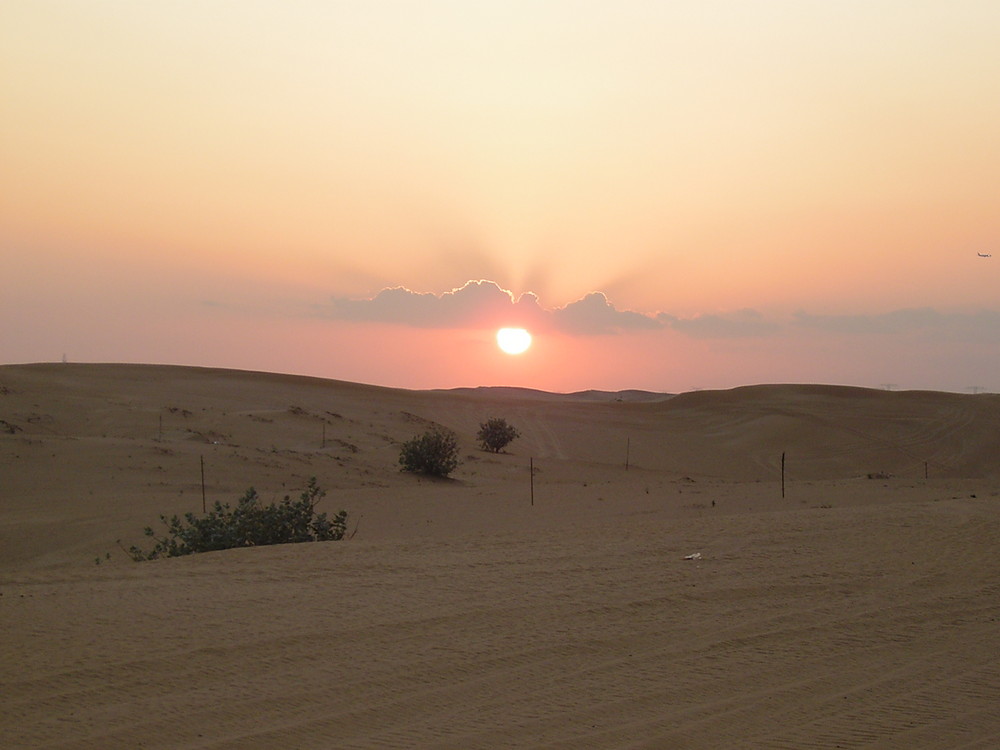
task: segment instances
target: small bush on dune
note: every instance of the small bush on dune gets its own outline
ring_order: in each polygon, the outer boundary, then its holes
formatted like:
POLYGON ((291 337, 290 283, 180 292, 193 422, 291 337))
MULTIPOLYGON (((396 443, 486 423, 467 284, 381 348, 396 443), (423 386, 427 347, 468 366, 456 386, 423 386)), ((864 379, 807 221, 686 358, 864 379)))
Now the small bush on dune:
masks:
POLYGON ((511 442, 519 436, 519 432, 503 418, 495 417, 480 424, 480 429, 477 435, 482 450, 497 453, 501 451, 511 442))
POLYGON ((402 447, 399 459, 403 471, 441 477, 447 477, 458 465, 458 448, 456 435, 448 430, 436 429, 427 432, 408 441, 402 447))
POLYGON ((312 477, 298 500, 293 502, 287 495, 279 504, 261 505, 256 490, 249 488, 234 507, 216 502, 210 512, 200 518, 189 512, 182 519, 175 515, 169 519, 161 515, 160 520, 166 527, 166 536, 159 537, 150 526, 145 529, 145 534, 156 542, 148 553, 135 546, 127 550, 130 556, 137 561, 242 547, 304 542, 342 540, 346 531, 347 511, 340 511, 330 520, 325 513, 315 514, 315 506, 325 494, 312 477))

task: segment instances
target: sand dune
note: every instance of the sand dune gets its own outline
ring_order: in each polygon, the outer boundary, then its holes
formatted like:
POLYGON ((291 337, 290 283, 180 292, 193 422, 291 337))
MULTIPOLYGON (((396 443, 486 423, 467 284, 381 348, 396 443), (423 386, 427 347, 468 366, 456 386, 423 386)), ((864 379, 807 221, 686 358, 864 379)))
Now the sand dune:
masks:
POLYGON ((0 647, 0 733, 8 747, 295 748, 363 747, 990 748, 1000 745, 1000 555, 1000 397, 782 385, 680 394, 549 394, 511 389, 417 392, 282 375, 161 366, 56 364, 0 367, 0 602, 5 636, 0 647), (134 564, 116 546, 144 541, 140 531, 163 513, 201 512, 203 460, 206 502, 233 500, 252 484, 266 500, 297 493, 311 475, 329 492, 321 510, 347 510, 356 533, 351 541, 238 550, 134 564), (398 472, 399 444, 436 423, 459 433, 463 462, 449 482, 418 478, 398 472), (503 415, 523 433, 506 454, 483 454, 473 439, 479 423, 503 415), (781 453, 785 453, 785 497, 781 493, 781 453))

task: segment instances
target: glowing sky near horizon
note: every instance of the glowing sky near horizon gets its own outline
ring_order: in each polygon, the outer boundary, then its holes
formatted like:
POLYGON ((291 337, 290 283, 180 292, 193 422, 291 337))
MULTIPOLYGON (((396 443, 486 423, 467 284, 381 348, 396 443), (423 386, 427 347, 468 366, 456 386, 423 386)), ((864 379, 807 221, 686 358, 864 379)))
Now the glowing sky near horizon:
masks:
POLYGON ((1000 4, 994 2, 678 0, 674 2, 383 0, 284 3, 273 0, 164 2, 6 0, 0 11, 0 363, 59 360, 160 362, 282 371, 413 388, 506 384, 558 390, 640 388, 671 391, 759 382, 833 382, 879 387, 1000 390, 1000 4), (498 327, 524 325, 536 337, 530 351, 505 357, 494 344, 498 327))

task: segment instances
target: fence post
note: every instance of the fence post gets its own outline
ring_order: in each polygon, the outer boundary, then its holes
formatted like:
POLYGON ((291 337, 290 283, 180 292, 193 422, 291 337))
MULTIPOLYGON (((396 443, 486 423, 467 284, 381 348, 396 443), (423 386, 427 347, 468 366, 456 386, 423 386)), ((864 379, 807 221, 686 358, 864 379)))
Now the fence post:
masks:
POLYGON ((533 462, 533 456, 529 460, 530 486, 530 490, 531 506, 534 507, 534 496, 533 481, 534 477, 533 462))
POLYGON ((783 452, 781 456, 781 495, 784 500, 785 497, 785 452, 783 452))

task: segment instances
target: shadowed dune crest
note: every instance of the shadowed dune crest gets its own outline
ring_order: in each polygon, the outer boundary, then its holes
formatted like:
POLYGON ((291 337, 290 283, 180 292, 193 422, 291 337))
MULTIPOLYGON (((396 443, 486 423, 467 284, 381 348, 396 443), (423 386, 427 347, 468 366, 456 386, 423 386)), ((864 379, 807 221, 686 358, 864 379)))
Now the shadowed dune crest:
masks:
POLYGON ((0 647, 0 731, 14 747, 380 747, 608 747, 982 748, 1000 745, 1000 662, 994 640, 1000 616, 1000 396, 880 391, 836 386, 772 385, 668 395, 643 392, 556 394, 510 388, 410 391, 287 375, 166 366, 53 364, 0 366, 0 608, 6 631, 0 647), (350 512, 351 541, 238 550, 135 564, 115 544, 142 542, 141 529, 162 514, 200 513, 203 500, 232 501, 253 484, 266 501, 298 493, 312 475, 329 491, 319 510, 350 512), (398 472, 399 444, 434 425, 457 432, 463 462, 450 481, 429 480, 398 472), (522 434, 499 456, 478 451, 474 432, 491 415, 506 417, 522 434))

